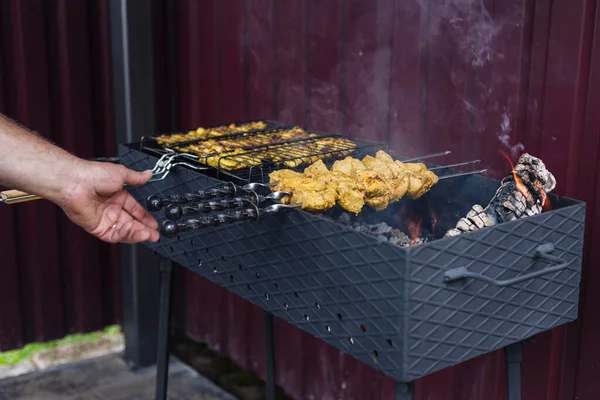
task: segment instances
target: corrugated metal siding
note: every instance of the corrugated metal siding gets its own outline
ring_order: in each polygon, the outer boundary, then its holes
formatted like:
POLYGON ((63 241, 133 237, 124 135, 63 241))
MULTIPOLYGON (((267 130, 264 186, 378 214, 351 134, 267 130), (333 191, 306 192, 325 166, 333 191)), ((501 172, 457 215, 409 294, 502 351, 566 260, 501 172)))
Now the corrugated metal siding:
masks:
MULTIPOLYGON (((68 150, 82 157, 107 156, 115 154, 115 141, 111 125, 112 112, 110 87, 109 48, 106 1, 40 1, 4 1, 0 5, 0 111, 68 150)), ((115 248, 96 241, 69 221, 58 208, 45 201, 36 201, 15 206, 0 206, 2 260, 0 286, 0 350, 9 349, 32 341, 53 339, 71 332, 89 331, 120 320, 120 294, 115 248)))
MULTIPOLYGON (((592 245, 600 240, 600 201, 598 179, 600 158, 600 9, 596 1, 470 0, 368 0, 209 1, 181 0, 176 3, 175 41, 168 42, 164 22, 167 0, 155 0, 156 12, 158 116, 160 129, 171 130, 252 118, 270 118, 365 138, 388 141, 396 151, 411 156, 450 148, 452 160, 481 158, 493 177, 504 176, 508 167, 497 152, 523 149, 541 157, 558 178, 557 193, 588 201, 588 223, 579 321, 541 336, 525 347, 523 382, 525 399, 595 399, 600 390, 596 372, 600 349, 596 339, 600 325, 594 309, 600 298, 592 286, 600 277, 594 266, 600 261, 600 249, 592 245)), ((0 110, 82 156, 105 156, 113 153, 106 1, 31 1, 1 3, 0 110)), ((35 202, 17 207, 0 207, 3 278, 0 282, 0 350, 33 340, 49 339, 74 330, 87 330, 119 320, 119 289, 113 248, 95 242, 76 229, 51 205, 35 202), (56 234, 43 234, 42 225, 56 234)), ((392 399, 393 381, 283 322, 276 319, 277 382, 297 399, 392 399)), ((175 324, 237 360, 240 364, 264 374, 262 316, 261 310, 182 269, 175 277, 175 324)), ((416 399, 504 399, 505 393, 504 355, 498 351, 418 381, 416 399)))

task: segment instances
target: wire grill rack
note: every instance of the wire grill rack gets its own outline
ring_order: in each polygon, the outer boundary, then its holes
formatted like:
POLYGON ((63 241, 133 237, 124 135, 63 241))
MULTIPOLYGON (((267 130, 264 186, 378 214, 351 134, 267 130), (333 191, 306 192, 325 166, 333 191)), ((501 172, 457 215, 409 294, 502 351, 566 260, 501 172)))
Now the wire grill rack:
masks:
POLYGON ((215 166, 215 160, 218 173, 226 175, 244 182, 266 182, 269 173, 276 169, 285 168, 294 170, 306 167, 315 162, 321 160, 327 163, 346 156, 355 154, 369 148, 382 145, 378 143, 350 140, 338 135, 328 135, 279 144, 258 146, 244 153, 217 157, 207 160, 207 164, 215 166))
POLYGON ((161 155, 168 151, 186 154, 199 165, 211 167, 218 177, 223 175, 241 182, 265 182, 269 173, 278 168, 296 169, 307 166, 318 160, 331 161, 374 147, 387 148, 383 143, 347 138, 341 135, 327 134, 305 129, 295 126, 272 123, 267 127, 277 126, 277 129, 266 129, 191 140, 183 140, 167 143, 156 137, 146 137, 142 139, 141 150, 161 155))
POLYGON ((186 133, 180 132, 163 134, 155 137, 146 137, 158 143, 165 147, 169 147, 173 145, 180 146, 205 140, 231 138, 256 134, 266 131, 270 131, 278 129, 288 129, 293 127, 284 123, 268 120, 250 120, 248 121, 241 121, 228 124, 213 125, 190 130, 186 133))

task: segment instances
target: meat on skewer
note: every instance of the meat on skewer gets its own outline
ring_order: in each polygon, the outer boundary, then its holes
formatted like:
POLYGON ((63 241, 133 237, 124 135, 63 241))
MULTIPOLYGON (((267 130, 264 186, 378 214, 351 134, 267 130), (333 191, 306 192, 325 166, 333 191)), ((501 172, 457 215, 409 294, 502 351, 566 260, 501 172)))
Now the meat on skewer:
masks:
POLYGON ((308 167, 302 173, 289 170, 280 170, 270 173, 270 183, 277 183, 271 190, 293 192, 291 198, 283 200, 291 204, 298 202, 302 204, 302 208, 311 212, 321 212, 333 207, 337 203, 343 208, 355 214, 359 213, 365 205, 377 210, 383 210, 391 203, 398 201, 406 196, 412 199, 417 199, 426 193, 437 183, 439 178, 422 163, 403 163, 397 160, 393 160, 391 156, 380 149, 374 157, 367 155, 361 160, 351 157, 347 157, 334 163, 330 171, 321 159, 308 167))

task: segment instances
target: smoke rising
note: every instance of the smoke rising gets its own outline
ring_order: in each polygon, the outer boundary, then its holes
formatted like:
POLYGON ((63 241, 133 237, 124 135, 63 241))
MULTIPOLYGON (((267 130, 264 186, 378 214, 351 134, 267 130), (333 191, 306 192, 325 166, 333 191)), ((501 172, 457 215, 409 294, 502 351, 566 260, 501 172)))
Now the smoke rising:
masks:
POLYGON ((489 13, 482 0, 443 0, 434 2, 427 0, 418 0, 422 10, 428 13, 428 34, 426 43, 443 39, 442 32, 446 35, 457 38, 459 54, 473 67, 482 67, 493 61, 498 54, 494 51, 493 42, 495 37, 501 33, 506 24, 514 24, 513 20, 495 20, 489 13), (448 28, 449 33, 441 27, 448 28))
MULTIPOLYGON (((443 42, 456 47, 457 53, 474 74, 488 67, 506 62, 507 42, 502 42, 505 37, 510 36, 512 32, 525 24, 525 13, 522 5, 514 5, 497 3, 493 15, 482 0, 417 0, 423 12, 427 13, 428 19, 426 33, 421 44, 424 49, 433 44, 443 42)), ((519 77, 515 74, 497 75, 481 78, 477 77, 474 84, 475 92, 469 100, 459 93, 466 112, 472 116, 472 129, 484 133, 493 130, 502 149, 510 153, 514 160, 525 149, 522 143, 512 144, 512 139, 514 119, 509 109, 516 106, 510 95, 505 97, 496 92, 504 85, 515 88, 519 77), (478 108, 475 104, 483 104, 486 108, 478 108), (471 100, 477 98, 477 103, 471 100)))
POLYGON ((518 143, 514 145, 511 145, 510 140, 510 133, 512 132, 510 116, 509 111, 505 109, 502 115, 502 120, 500 126, 500 131, 498 134, 498 138, 501 143, 509 152, 512 159, 516 160, 524 149, 524 145, 522 143, 518 143))
MULTIPOLYGON (((464 128, 480 137, 490 137, 480 142, 493 143, 516 158, 525 146, 521 143, 515 143, 518 97, 507 95, 511 88, 517 89, 518 74, 491 75, 491 70, 502 71, 498 65, 509 65, 508 71, 518 71, 507 57, 511 43, 504 39, 525 23, 525 12, 521 5, 507 5, 496 3, 495 10, 489 10, 483 0, 411 0, 397 2, 377 2, 377 6, 361 6, 365 13, 355 12, 349 19, 346 11, 331 13, 335 6, 327 7, 334 19, 322 15, 325 6, 312 5, 309 13, 304 15, 308 22, 295 19, 283 28, 296 32, 297 38, 284 40, 274 36, 276 65, 274 70, 279 80, 274 96, 275 117, 286 122, 305 125, 316 130, 376 140, 388 139, 388 116, 393 120, 393 127, 389 135, 407 151, 415 154, 430 150, 426 142, 435 142, 438 132, 424 132, 420 120, 433 118, 434 126, 440 125, 449 130, 463 128, 452 118, 465 118, 464 128), (419 57, 430 65, 448 66, 447 70, 437 68, 436 73, 442 76, 428 79, 446 80, 449 84, 448 93, 431 93, 439 87, 428 87, 427 77, 423 78, 419 57), (423 94, 456 98, 451 110, 427 109, 428 103, 419 97, 423 94), (467 93, 465 89, 467 79, 474 79, 467 93), (456 113, 456 109, 462 109, 464 114, 456 113), (425 141, 424 134, 433 136, 425 141)), ((257 54, 252 57, 256 63, 269 63, 272 58, 257 54)), ((260 19, 251 19, 250 24, 261 24, 260 19)), ((340 1, 340 9, 351 7, 340 1)))

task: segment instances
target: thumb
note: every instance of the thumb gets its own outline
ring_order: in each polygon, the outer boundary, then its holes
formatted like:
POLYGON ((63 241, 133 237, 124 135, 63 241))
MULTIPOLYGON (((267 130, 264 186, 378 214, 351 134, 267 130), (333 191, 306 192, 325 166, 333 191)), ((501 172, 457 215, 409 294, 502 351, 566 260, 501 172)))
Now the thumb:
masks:
POLYGON ((123 167, 123 173, 124 183, 131 186, 137 186, 145 184, 152 176, 152 171, 148 170, 141 172, 139 172, 123 167))

